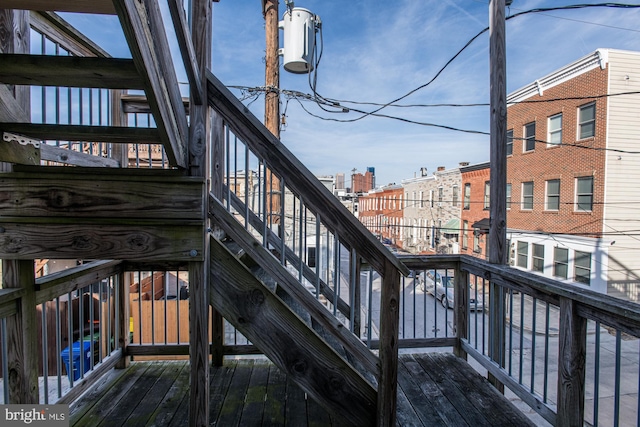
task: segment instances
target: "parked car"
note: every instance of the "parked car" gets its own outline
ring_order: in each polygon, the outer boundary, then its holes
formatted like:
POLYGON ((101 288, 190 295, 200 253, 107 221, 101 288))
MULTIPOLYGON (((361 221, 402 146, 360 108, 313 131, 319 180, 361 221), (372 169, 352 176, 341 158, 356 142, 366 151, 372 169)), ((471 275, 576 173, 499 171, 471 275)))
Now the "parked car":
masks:
MULTIPOLYGON (((435 297, 446 308, 454 308, 454 276, 447 275, 443 276, 435 270, 429 270, 420 274, 419 283, 421 290, 435 297)), ((478 295, 477 301, 474 293, 470 287, 469 302, 469 308, 472 310, 484 310, 484 302, 482 296, 478 295)))

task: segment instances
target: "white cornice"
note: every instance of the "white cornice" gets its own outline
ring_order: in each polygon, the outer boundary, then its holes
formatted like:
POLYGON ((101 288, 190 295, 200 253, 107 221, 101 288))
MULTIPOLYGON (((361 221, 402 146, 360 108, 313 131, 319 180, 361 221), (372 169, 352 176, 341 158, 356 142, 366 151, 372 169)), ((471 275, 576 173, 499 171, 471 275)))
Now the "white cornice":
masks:
POLYGON ((542 95, 543 92, 548 89, 598 67, 605 69, 608 62, 609 49, 598 49, 590 54, 575 61, 550 74, 539 79, 507 95, 507 103, 517 103, 536 95, 542 95))

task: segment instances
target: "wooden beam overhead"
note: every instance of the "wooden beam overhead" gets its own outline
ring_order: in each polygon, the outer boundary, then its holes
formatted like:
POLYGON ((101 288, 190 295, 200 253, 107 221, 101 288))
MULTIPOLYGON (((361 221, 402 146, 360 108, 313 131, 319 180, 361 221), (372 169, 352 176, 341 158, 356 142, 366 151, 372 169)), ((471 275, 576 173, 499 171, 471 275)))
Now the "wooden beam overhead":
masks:
POLYGON ((0 122, 0 132, 8 132, 21 135, 40 140, 82 141, 93 142, 128 143, 141 143, 160 144, 161 140, 157 128, 143 128, 103 126, 69 125, 40 124, 26 123, 4 123, 0 122))
POLYGON ((0 0, 0 8, 7 9, 16 9, 42 11, 58 11, 103 14, 115 14, 115 10, 111 0, 0 0))
POLYGON ((150 0, 112 0, 117 12, 126 38, 138 71, 143 76, 146 94, 163 142, 167 156, 171 165, 186 168, 187 164, 186 143, 188 136, 187 120, 173 64, 171 60, 169 47, 157 2, 150 0))
POLYGON ((40 55, 8 54, 0 54, 0 82, 5 84, 76 87, 120 89, 143 89, 144 85, 132 60, 128 59, 91 57, 40 55))

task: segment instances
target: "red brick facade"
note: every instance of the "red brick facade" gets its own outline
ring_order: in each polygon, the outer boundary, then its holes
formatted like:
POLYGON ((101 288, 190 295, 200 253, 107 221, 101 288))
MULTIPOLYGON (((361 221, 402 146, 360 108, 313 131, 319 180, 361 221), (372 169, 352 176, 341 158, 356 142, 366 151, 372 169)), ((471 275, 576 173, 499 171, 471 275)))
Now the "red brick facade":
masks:
POLYGON ((507 214, 509 228, 554 233, 588 233, 596 238, 602 231, 605 159, 605 152, 596 149, 606 147, 606 136, 607 98, 585 98, 594 95, 607 93, 607 69, 596 68, 545 90, 542 96, 533 96, 520 103, 508 107, 508 130, 513 130, 513 154, 508 157, 507 183, 511 185, 511 206, 507 214), (576 212, 576 178, 593 176, 593 206, 590 212, 576 212), (595 102, 595 136, 582 139, 578 137, 578 120, 580 107, 595 102), (552 146, 540 141, 549 141, 548 131, 549 117, 562 113, 562 146, 552 146), (546 189, 548 180, 560 180, 559 209, 548 209, 546 189), (535 149, 524 153, 524 126, 535 121, 535 149), (533 182, 533 209, 523 208, 523 186, 524 182, 533 182), (553 101, 543 102, 560 98, 575 98, 553 101))
POLYGON ((403 188, 399 186, 394 186, 381 189, 367 195, 359 198, 359 219, 372 233, 384 241, 388 239, 395 246, 402 248, 403 210, 404 206, 403 193, 403 188))
POLYGON ((479 165, 474 165, 460 168, 462 179, 461 191, 462 195, 460 246, 460 253, 485 258, 486 254, 487 241, 488 235, 485 230, 473 228, 473 224, 484 219, 488 220, 489 216, 489 209, 485 207, 485 183, 489 182, 490 178, 490 170, 489 163, 484 163, 479 165), (467 203, 465 197, 465 188, 470 188, 470 196, 467 203))
POLYGON ((375 177, 373 173, 367 171, 364 175, 359 173, 355 174, 352 174, 352 188, 351 192, 356 193, 366 193, 374 188, 374 181, 375 177))

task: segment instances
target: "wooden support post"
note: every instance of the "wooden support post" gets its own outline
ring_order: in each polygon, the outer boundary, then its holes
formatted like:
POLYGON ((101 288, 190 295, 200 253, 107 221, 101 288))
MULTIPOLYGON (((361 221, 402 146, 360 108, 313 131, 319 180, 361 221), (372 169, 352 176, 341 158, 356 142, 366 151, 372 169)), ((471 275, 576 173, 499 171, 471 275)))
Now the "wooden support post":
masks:
POLYGON ((361 312, 362 296, 360 279, 361 273, 361 258, 353 248, 350 252, 350 263, 352 267, 351 271, 352 271, 354 277, 351 278, 350 282, 353 287, 352 293, 353 297, 350 303, 353 310, 353 315, 351 321, 352 325, 352 331, 356 336, 360 338, 362 332, 361 312))
MULTIPOLYGON (((209 420, 209 313, 209 256, 208 217, 205 208, 202 213, 204 248, 204 262, 189 262, 189 279, 190 295, 189 302, 190 324, 190 359, 191 363, 189 421, 189 426, 209 426, 209 420)), ((190 104, 189 119, 188 167, 190 175, 204 178, 208 178, 208 147, 210 142, 209 125, 209 107, 207 103, 198 105, 192 95, 190 104)), ((211 63, 212 13, 212 5, 210 0, 193 0, 192 4, 191 35, 199 74, 202 79, 202 87, 206 89, 204 78, 211 63)), ((207 206, 207 190, 202 193, 203 206, 207 206)), ((206 99, 205 92, 202 97, 206 99)))
POLYGON ((379 354, 381 370, 378 388, 378 398, 376 422, 378 426, 392 426, 396 425, 397 391, 398 343, 399 332, 400 274, 397 269, 389 260, 385 260, 385 265, 382 282, 380 316, 380 345, 379 354))
POLYGON ((560 310, 559 357, 557 387, 557 414, 556 425, 561 427, 583 425, 584 419, 585 375, 587 328, 587 320, 577 314, 577 302, 569 298, 560 297, 560 310))
POLYGON ((118 345, 122 350, 122 357, 115 366, 118 369, 124 369, 128 367, 130 359, 127 353, 127 346, 129 345, 130 323, 130 307, 129 288, 130 290, 129 275, 124 274, 124 271, 120 271, 117 277, 117 283, 119 299, 115 302, 118 306, 118 338, 119 340, 118 345))
MULTIPOLYGON (((0 53, 29 53, 30 38, 29 21, 29 12, 25 10, 0 9, 0 49, 0 53)), ((14 121, 25 122, 29 121, 28 113, 30 106, 30 90, 29 86, 8 86, 0 85, 0 118, 4 121, 14 121), (7 105, 7 101, 14 101, 8 97, 15 99, 15 105, 7 105)), ((12 169, 11 164, 0 162, 0 172, 10 172, 12 169)))
MULTIPOLYGON (((126 127, 128 123, 127 115, 124 112, 122 104, 122 97, 126 92, 122 90, 110 90, 111 114, 112 121, 111 126, 115 126, 126 127)), ((121 168, 127 168, 129 160, 128 159, 129 146, 128 142, 123 144, 111 144, 112 148, 112 158, 119 162, 121 168)))
MULTIPOLYGON (((506 138, 507 114, 506 91, 506 52, 505 29, 505 0, 491 0, 490 7, 490 166, 491 170, 490 183, 491 193, 489 243, 489 262, 493 264, 506 264, 507 259, 506 240, 506 138)), ((504 290, 490 281, 490 335, 490 358, 503 367, 504 361, 504 329, 506 320, 504 306, 504 290)), ((502 393, 505 387, 489 373, 489 379, 502 393)))
POLYGON ((38 371, 38 343, 36 301, 35 276, 34 264, 32 260, 10 261, 3 260, 2 264, 3 284, 4 288, 22 288, 25 292, 18 304, 17 313, 6 320, 7 328, 6 340, 8 352, 9 396, 9 404, 37 404, 39 400, 38 371))
POLYGON ((455 282, 454 289, 455 312, 454 314, 456 341, 453 351, 456 356, 467 360, 467 354, 462 348, 462 340, 468 339, 468 324, 469 320, 468 316, 469 310, 469 273, 460 269, 460 265, 458 262, 454 278, 455 282))

